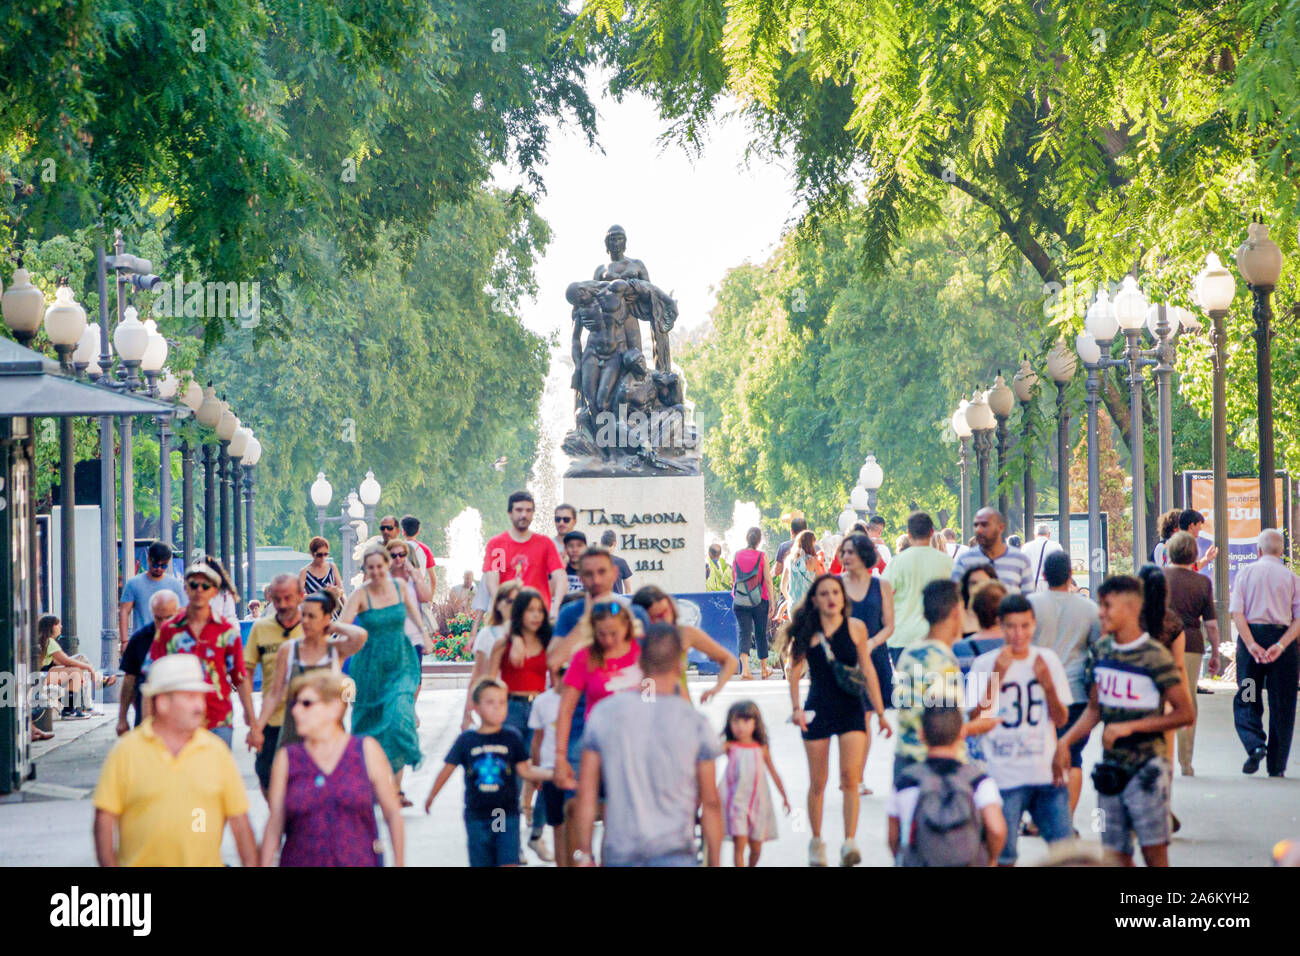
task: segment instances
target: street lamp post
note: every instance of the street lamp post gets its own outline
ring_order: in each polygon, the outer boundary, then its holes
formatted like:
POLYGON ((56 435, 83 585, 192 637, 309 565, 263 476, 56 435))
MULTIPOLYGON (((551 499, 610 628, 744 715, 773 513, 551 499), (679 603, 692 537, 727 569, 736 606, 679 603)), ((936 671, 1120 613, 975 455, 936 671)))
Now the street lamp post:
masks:
MULTIPOLYGON (((125 279, 120 269, 117 275, 118 305, 123 317, 114 331, 113 340, 120 360, 123 384, 128 391, 136 391, 141 384, 138 372, 149 345, 149 329, 139 320, 137 310, 132 306, 122 307, 125 279)), ((133 420, 129 415, 120 419, 122 522, 123 548, 121 558, 121 576, 124 583, 134 575, 135 516, 134 507, 133 434, 133 420)))
POLYGON ((1142 402, 1143 384, 1142 368, 1157 363, 1139 346, 1139 339, 1148 308, 1147 300, 1139 288, 1135 277, 1129 274, 1123 281, 1114 301, 1115 317, 1126 340, 1125 355, 1129 368, 1130 404, 1130 454, 1132 470, 1133 554, 1134 567, 1140 566, 1147 549, 1146 520, 1146 491, 1144 449, 1144 428, 1142 402))
POLYGON ((963 545, 970 539, 971 532, 969 466, 969 448, 972 432, 966 417, 966 410, 969 403, 964 397, 951 418, 951 425, 959 443, 960 493, 960 517, 962 532, 961 542, 963 545))
POLYGON ((1190 312, 1178 306, 1168 307, 1163 304, 1150 306, 1147 312, 1146 327, 1155 345, 1152 351, 1157 361, 1154 370, 1157 387, 1158 405, 1159 467, 1158 510, 1163 513, 1173 508, 1172 409, 1172 377, 1178 341, 1182 331, 1199 331, 1199 325, 1190 312))
MULTIPOLYGON (((311 486, 309 492, 312 502, 317 508, 319 529, 323 535, 325 524, 337 522, 340 526, 340 533, 342 556, 341 574, 345 584, 350 583, 353 573, 352 566, 357 534, 356 524, 366 517, 366 507, 355 491, 349 493, 342 502, 339 517, 327 517, 325 511, 333 497, 333 489, 323 472, 318 472, 316 479, 311 486)), ((372 508, 378 501, 378 484, 371 472, 367 472, 367 480, 372 484, 366 487, 368 497, 373 495, 372 508)))
MULTIPOLYGON (((183 565, 187 568, 193 561, 195 522, 194 505, 194 461, 193 449, 188 439, 181 442, 182 492, 182 535, 183 565)), ((203 390, 192 378, 188 383, 182 402, 197 416, 203 400, 203 390)))
MULTIPOLYGON (((60 579, 64 648, 68 654, 79 653, 79 640, 77 632, 75 515, 76 509, 75 474, 74 420, 65 416, 59 418, 60 458, 60 514, 61 556, 60 579)), ((55 301, 45 312, 44 322, 47 336, 54 345, 63 369, 72 373, 73 355, 86 329, 86 315, 84 309, 75 301, 71 288, 65 284, 58 287, 55 301)))
POLYGON ((1098 413, 1100 382, 1099 372, 1103 367, 1101 349, 1093 335, 1086 330, 1076 339, 1076 349, 1086 369, 1087 447, 1088 495, 1088 534, 1089 546, 1088 561, 1089 593, 1095 598, 1100 584, 1104 558, 1100 542, 1099 476, 1098 431, 1098 413))
POLYGON ((358 497, 364 509, 364 519, 368 526, 374 524, 374 510, 380 500, 381 492, 381 485, 376 481, 373 471, 368 470, 365 478, 361 483, 358 489, 358 497))
POLYGON ((194 523, 194 467, 195 461, 192 447, 187 439, 180 444, 182 485, 182 560, 184 568, 188 568, 193 559, 194 537, 195 528, 194 523))
POLYGON ((1033 461, 1030 407, 1033 401, 1039 378, 1028 360, 1024 359, 1013 379, 1013 390, 1022 407, 1022 442, 1025 459, 1025 465, 1023 481, 1024 495, 1024 532, 1026 541, 1032 540, 1036 500, 1035 489, 1033 478, 1033 461))
POLYGON ((251 590, 251 583, 246 577, 244 569, 244 560, 246 553, 243 535, 243 496, 244 485, 241 466, 242 460, 252 436, 251 430, 241 425, 236 430, 230 441, 229 451, 232 471, 233 519, 232 523, 233 531, 232 574, 234 578, 236 591, 240 596, 236 608, 242 615, 251 590))
POLYGON ((864 513, 867 518, 874 516, 877 502, 877 493, 883 482, 883 472, 873 453, 869 453, 858 475, 858 482, 851 494, 850 505, 855 511, 864 513))
POLYGON ((1281 250, 1268 236, 1268 226, 1261 222, 1252 222, 1248 228, 1248 238, 1235 253, 1238 267, 1253 296, 1257 367, 1257 401, 1261 521, 1261 529, 1276 527, 1277 521, 1271 364, 1272 312, 1270 297, 1279 278, 1283 262, 1281 250))
MULTIPOLYGON (((204 551, 208 554, 218 554, 220 546, 217 536, 217 484, 216 467, 217 463, 216 448, 210 441, 202 445, 204 470, 204 551)), ((196 415, 199 423, 207 429, 215 431, 223 412, 220 401, 216 396, 214 387, 210 384, 203 390, 203 398, 196 415)))
POLYGON ((1110 354, 1113 340, 1119 329, 1113 306, 1105 289, 1099 289, 1096 299, 1086 312, 1085 331, 1077 339, 1077 350, 1088 371, 1088 404, 1089 518, 1089 568, 1090 590, 1095 597, 1103 567, 1104 556, 1101 545, 1100 519, 1099 432, 1098 415, 1100 384, 1100 375, 1105 369, 1122 367, 1127 364, 1123 359, 1112 359, 1110 354))
POLYGON ((1065 392, 1076 371, 1076 358, 1063 341, 1058 341, 1048 356, 1047 362, 1049 374, 1057 388, 1058 518, 1060 545, 1070 555, 1070 536, 1069 471, 1070 453, 1068 437, 1069 411, 1065 398, 1065 392))
POLYGON ((983 509, 988 503, 988 477, 989 455, 992 442, 992 434, 995 424, 994 416, 982 393, 977 389, 966 409, 966 418, 973 435, 978 469, 979 506, 983 509))
MULTIPOLYGON (((151 272, 152 262, 126 253, 121 231, 114 229, 114 254, 106 256, 102 239, 96 242, 97 286, 99 305, 99 358, 88 367, 88 373, 112 387, 133 390, 138 383, 135 371, 147 347, 147 331, 132 309, 125 306, 126 285, 139 290, 156 291, 162 280, 151 272), (108 309, 107 271, 114 272, 116 328, 110 325, 108 309), (114 346, 119 354, 121 381, 114 382, 110 373, 114 346)), ((119 572, 123 585, 134 569, 134 516, 131 418, 125 415, 121 420, 121 470, 123 489, 122 524, 123 545, 120 566, 115 553, 117 524, 114 462, 113 417, 101 415, 100 420, 101 630, 101 666, 106 673, 117 669, 119 654, 118 615, 119 572)), ((117 701, 118 683, 104 689, 104 702, 117 701)))
MULTIPOLYGON (((168 343, 157 329, 156 322, 151 319, 145 323, 148 333, 148 344, 140 364, 146 378, 150 397, 173 398, 176 391, 176 381, 169 371, 163 374, 164 366, 168 353, 168 343)), ((155 421, 159 428, 159 538, 170 546, 172 542, 171 509, 170 438, 170 416, 157 416, 155 421)))
MULTIPOLYGON (((100 527, 101 605, 100 662, 106 667, 108 662, 115 661, 119 645, 117 626, 118 588, 117 584, 116 537, 117 522, 115 486, 113 418, 102 415, 99 419, 100 447, 100 527)), ((107 379, 111 361, 107 284, 107 260, 102 239, 96 241, 99 343, 99 355, 96 363, 99 378, 107 379)), ((120 232, 116 236, 118 253, 122 246, 120 232)))
POLYGON ((1219 633, 1224 637, 1230 635, 1228 605, 1228 572, 1226 393, 1226 337, 1224 325, 1235 291, 1235 282, 1216 254, 1207 254, 1206 267, 1195 278, 1195 295, 1198 303, 1212 319, 1213 401, 1213 427, 1212 460, 1214 500, 1214 534, 1218 555, 1214 562, 1214 586, 1219 633))
POLYGON ((229 570, 231 566, 231 496, 233 476, 229 448, 231 440, 240 424, 226 402, 223 402, 224 407, 216 429, 220 447, 218 485, 220 520, 219 536, 221 549, 220 558, 223 566, 229 570))
POLYGON ((1007 473, 1007 447, 1008 439, 1007 420, 1014 409, 1015 395, 999 371, 994 384, 985 395, 985 399, 996 420, 996 428, 998 459, 998 466, 996 474, 999 492, 998 496, 999 510, 1005 518, 1008 514, 1007 473))
POLYGON ((256 591, 256 549, 254 527, 254 469, 260 460, 263 449, 259 440, 251 435, 243 456, 246 518, 245 525, 247 544, 247 575, 249 590, 256 591))
POLYGON ((355 560, 353 555, 358 543, 358 524, 365 519, 365 507, 356 491, 349 493, 343 504, 340 518, 341 524, 341 543, 344 554, 344 579, 349 582, 355 574, 355 560))

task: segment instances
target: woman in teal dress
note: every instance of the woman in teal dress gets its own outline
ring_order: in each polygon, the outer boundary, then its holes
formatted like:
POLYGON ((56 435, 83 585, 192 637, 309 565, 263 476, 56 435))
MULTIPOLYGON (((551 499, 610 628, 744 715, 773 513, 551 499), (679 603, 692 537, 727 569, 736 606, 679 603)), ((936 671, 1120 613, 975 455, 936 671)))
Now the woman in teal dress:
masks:
MULTIPOLYGON (((408 615, 418 623, 419 613, 408 591, 400 591, 389 573, 390 557, 382 545, 376 544, 366 549, 361 560, 366 583, 350 596, 338 621, 345 624, 355 622, 369 634, 366 645, 352 658, 349 673, 356 685, 356 698, 352 708, 352 735, 375 737, 390 762, 399 789, 404 766, 418 767, 421 761, 415 711, 415 695, 420 678, 411 665, 411 642, 403 629, 408 615)), ((410 806, 411 802, 401 795, 403 806, 410 806)))

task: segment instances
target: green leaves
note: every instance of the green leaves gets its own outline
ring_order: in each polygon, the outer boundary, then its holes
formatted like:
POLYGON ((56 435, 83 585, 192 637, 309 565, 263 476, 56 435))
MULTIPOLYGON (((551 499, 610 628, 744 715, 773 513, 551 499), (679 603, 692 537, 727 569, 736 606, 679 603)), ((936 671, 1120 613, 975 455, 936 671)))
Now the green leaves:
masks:
POLYGON ((201 364, 204 379, 211 377, 266 445, 272 467, 258 469, 259 532, 266 540, 304 545, 317 526, 307 491, 318 470, 325 470, 340 500, 372 468, 383 487, 382 511, 417 514, 426 525, 426 539, 436 543, 440 529, 466 505, 495 512, 508 492, 525 484, 537 443, 537 407, 548 359, 544 341, 523 329, 515 312, 520 296, 533 288, 532 264, 549 234, 528 205, 498 191, 474 190, 466 202, 440 212, 429 234, 417 241, 409 268, 396 250, 395 229, 378 233, 379 258, 341 283, 329 303, 290 299, 284 332, 265 339, 239 329, 201 364), (509 463, 497 472, 492 463, 503 454, 509 463))
POLYGON ((962 393, 990 384, 999 367, 1010 377, 1022 347, 1037 351, 1035 306, 1038 283, 1023 273, 1007 275, 997 251, 971 252, 979 223, 968 202, 947 206, 948 229, 926 229, 910 235, 898 250, 897 263, 878 279, 863 279, 858 270, 863 242, 846 223, 830 227, 814 243, 788 238, 767 263, 734 268, 720 285, 712 332, 681 358, 705 438, 706 473, 714 515, 728 517, 733 500, 755 500, 770 515, 799 506, 817 527, 832 527, 868 451, 873 451, 887 473, 879 508, 894 526, 900 525, 915 501, 935 510, 956 508, 957 452, 945 430, 962 393))

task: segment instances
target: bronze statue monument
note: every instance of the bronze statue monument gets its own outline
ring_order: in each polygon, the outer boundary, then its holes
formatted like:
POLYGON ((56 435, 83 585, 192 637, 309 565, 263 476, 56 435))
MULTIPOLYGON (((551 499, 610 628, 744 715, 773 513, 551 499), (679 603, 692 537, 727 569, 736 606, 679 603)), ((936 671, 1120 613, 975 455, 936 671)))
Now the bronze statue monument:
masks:
POLYGON ((598 266, 591 280, 570 283, 565 295, 572 308, 572 349, 576 423, 561 446, 573 460, 567 476, 600 476, 668 474, 695 475, 700 473, 699 436, 684 400, 684 383, 671 365, 669 335, 679 312, 673 297, 651 283, 643 261, 625 256, 626 232, 616 224, 609 229, 604 241, 611 260, 598 266), (641 322, 648 324, 654 368, 647 368, 641 329, 641 322))

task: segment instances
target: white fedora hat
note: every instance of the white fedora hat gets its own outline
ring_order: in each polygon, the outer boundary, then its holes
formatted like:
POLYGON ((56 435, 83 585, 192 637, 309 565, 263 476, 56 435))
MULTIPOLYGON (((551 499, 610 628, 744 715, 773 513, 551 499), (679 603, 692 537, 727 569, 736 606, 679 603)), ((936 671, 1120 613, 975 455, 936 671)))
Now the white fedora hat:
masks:
POLYGON ((205 680, 201 661, 194 654, 170 654, 155 660, 151 665, 147 679, 141 690, 142 695, 148 697, 163 693, 186 691, 215 692, 215 688, 205 680))

